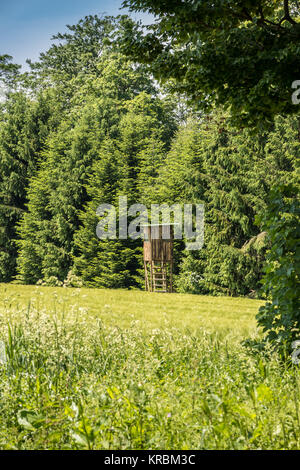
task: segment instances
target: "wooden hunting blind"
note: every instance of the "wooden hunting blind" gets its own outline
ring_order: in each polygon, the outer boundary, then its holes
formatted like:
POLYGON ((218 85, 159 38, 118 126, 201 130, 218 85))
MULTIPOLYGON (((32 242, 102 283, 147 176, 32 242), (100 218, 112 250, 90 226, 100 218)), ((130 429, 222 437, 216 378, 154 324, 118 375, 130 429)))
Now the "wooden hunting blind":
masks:
POLYGON ((156 292, 173 292, 173 281, 172 277, 173 267, 173 243, 174 235, 173 224, 148 224, 143 226, 144 232, 144 258, 145 280, 145 287, 147 291, 156 292))

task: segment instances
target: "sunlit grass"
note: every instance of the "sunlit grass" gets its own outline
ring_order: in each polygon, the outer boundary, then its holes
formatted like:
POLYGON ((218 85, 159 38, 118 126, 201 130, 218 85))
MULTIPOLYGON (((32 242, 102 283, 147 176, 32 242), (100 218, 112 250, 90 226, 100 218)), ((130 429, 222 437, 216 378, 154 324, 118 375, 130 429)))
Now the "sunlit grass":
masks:
POLYGON ((29 303, 36 309, 46 309, 49 314, 56 310, 67 310, 84 308, 88 310, 90 316, 100 318, 107 324, 116 325, 122 328, 128 327, 133 320, 139 321, 142 329, 159 327, 170 325, 176 327, 194 330, 203 327, 212 331, 227 332, 239 335, 246 335, 256 330, 255 316, 262 301, 240 298, 202 296, 183 294, 171 294, 149 293, 137 291, 101 289, 40 287, 6 284, 0 284, 0 312, 4 305, 14 305, 15 309, 27 307, 29 303))
POLYGON ((267 347, 260 349, 259 336, 255 322, 255 315, 261 302, 247 299, 169 294, 151 294, 138 291, 54 288, 11 285, 0 285, 0 449, 300 449, 299 391, 300 387, 299 368, 291 363, 283 363, 278 356, 267 347))

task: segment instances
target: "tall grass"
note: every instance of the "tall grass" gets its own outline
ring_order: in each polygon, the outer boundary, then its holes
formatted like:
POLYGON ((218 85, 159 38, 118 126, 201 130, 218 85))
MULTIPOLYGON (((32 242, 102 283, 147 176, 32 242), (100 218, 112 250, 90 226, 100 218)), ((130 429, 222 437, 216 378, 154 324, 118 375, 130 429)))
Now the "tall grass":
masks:
MULTIPOLYGON (((162 324, 145 328, 141 321, 133 316, 126 326, 119 327, 116 321, 110 322, 78 305, 55 303, 50 314, 43 306, 21 305, 17 308, 14 300, 6 295, 0 311, 0 449, 256 449, 296 449, 300 447, 299 386, 299 371, 297 366, 283 364, 276 355, 267 350, 256 352, 242 345, 245 335, 225 327, 224 331, 203 327, 200 323, 197 327, 175 326, 166 318, 162 324)), ((159 296, 164 303, 167 297, 159 296)))

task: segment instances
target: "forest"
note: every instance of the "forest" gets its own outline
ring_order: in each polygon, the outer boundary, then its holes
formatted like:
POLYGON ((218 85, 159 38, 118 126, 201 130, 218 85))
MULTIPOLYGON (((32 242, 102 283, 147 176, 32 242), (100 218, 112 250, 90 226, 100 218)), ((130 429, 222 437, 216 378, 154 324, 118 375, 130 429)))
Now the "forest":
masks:
POLYGON ((268 128, 261 126, 257 132, 246 126, 235 126, 223 105, 215 106, 208 111, 195 109, 178 90, 172 90, 172 79, 160 85, 147 66, 125 55, 122 40, 127 29, 136 25, 126 16, 112 17, 88 16, 53 37, 53 45, 35 62, 28 61, 29 71, 21 73, 8 55, 1 56, 1 76, 3 95, 0 111, 0 282, 57 286, 74 286, 140 289, 144 287, 141 240, 98 240, 95 230, 97 222, 96 208, 102 203, 116 204, 119 195, 126 195, 129 203, 139 202, 149 207, 153 203, 203 203, 205 207, 205 246, 197 252, 185 250, 182 241, 175 242, 175 291, 183 293, 240 296, 268 299, 273 276, 287 276, 291 286, 288 302, 297 302, 299 256, 294 241, 299 239, 298 175, 300 143, 298 117, 279 113, 268 128), (275 247, 282 251, 282 242, 289 228, 293 243, 279 274, 276 265, 275 247), (288 223, 280 233, 281 219, 276 227, 271 212, 289 213, 288 223), (283 239, 275 240, 281 232, 283 239))

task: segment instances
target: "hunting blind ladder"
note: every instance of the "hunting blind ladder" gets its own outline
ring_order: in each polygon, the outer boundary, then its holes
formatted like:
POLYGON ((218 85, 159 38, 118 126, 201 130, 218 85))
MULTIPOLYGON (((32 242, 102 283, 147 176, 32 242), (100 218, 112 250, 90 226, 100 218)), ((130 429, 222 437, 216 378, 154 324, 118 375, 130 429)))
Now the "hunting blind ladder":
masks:
POLYGON ((151 225, 144 225, 144 258, 145 280, 145 287, 146 291, 157 292, 173 292, 173 242, 174 234, 172 224, 153 224, 151 225))

